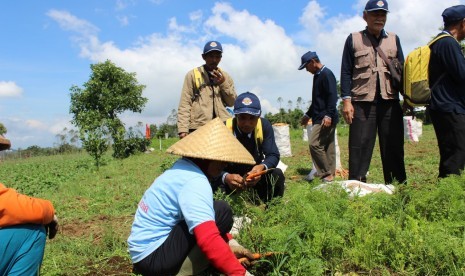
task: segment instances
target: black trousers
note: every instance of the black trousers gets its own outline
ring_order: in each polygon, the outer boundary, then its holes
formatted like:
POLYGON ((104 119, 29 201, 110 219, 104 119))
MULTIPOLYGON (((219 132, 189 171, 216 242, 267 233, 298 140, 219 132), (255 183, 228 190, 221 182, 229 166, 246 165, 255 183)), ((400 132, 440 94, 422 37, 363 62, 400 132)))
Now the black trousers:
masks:
MULTIPOLYGON (((135 274, 148 275, 176 275, 180 269, 185 259, 196 243, 195 236, 189 233, 186 223, 184 221, 174 226, 166 241, 152 253, 141 261, 133 265, 133 271, 135 274)), ((215 221, 221 235, 224 235, 230 231, 233 225, 233 215, 231 207, 224 201, 214 201, 215 221)))
POLYGON ((402 184, 406 181, 406 177, 404 159, 404 143, 403 114, 401 106, 397 100, 380 100, 376 103, 370 102, 352 102, 354 109, 354 117, 349 132, 349 179, 366 182, 366 175, 369 168, 376 139, 376 134, 378 134, 381 159, 383 168, 384 181, 387 185, 395 180, 402 184))
MULTIPOLYGON (((266 202, 270 201, 273 197, 282 197, 284 193, 285 187, 285 177, 281 169, 275 167, 274 169, 262 176, 260 181, 253 187, 261 201, 266 202)), ((233 192, 228 185, 222 183, 221 177, 219 177, 213 181, 212 186, 214 192, 219 189, 220 189, 228 194, 233 192)), ((248 172, 248 170, 243 172, 239 172, 239 174, 243 175, 248 172)))
POLYGON ((438 143, 440 156, 439 173, 438 177, 445 177, 451 174, 459 175, 464 168, 465 162, 465 115, 452 113, 446 113, 429 109, 430 116, 434 127, 438 143))

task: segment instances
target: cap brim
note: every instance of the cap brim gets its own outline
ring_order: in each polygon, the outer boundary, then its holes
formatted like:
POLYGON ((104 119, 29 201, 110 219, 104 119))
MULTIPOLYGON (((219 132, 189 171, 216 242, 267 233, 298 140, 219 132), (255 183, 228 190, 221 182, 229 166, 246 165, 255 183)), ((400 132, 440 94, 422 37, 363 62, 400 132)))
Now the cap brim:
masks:
POLYGON ((298 69, 299 70, 301 70, 306 67, 306 66, 308 62, 304 63, 301 65, 300 66, 298 69))
POLYGON ((384 8, 375 8, 373 9, 365 10, 366 12, 370 12, 374 11, 381 10, 388 12, 390 11, 384 8))
POLYGON ((221 53, 222 53, 222 50, 218 49, 211 49, 207 51, 202 54, 206 54, 213 51, 217 51, 221 53))
POLYGON ((256 109, 246 108, 242 108, 240 109, 234 110, 234 114, 249 114, 255 116, 260 116, 261 112, 262 111, 257 111, 256 109))

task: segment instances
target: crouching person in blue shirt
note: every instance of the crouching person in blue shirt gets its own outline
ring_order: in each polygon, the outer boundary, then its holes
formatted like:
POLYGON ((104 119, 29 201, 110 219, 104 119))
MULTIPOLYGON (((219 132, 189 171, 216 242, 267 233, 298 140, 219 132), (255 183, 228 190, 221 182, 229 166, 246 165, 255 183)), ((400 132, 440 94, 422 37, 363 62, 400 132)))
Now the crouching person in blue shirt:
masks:
POLYGON ((167 152, 182 156, 173 166, 158 177, 144 194, 138 205, 128 242, 129 250, 133 263, 134 273, 145 275, 195 275, 205 270, 211 265, 222 273, 229 275, 249 275, 244 266, 240 264, 237 258, 248 257, 251 261, 253 257, 250 252, 235 241, 229 233, 233 224, 233 215, 230 207, 225 201, 214 201, 210 180, 220 174, 228 163, 255 164, 254 159, 234 137, 218 117, 169 147, 167 152))

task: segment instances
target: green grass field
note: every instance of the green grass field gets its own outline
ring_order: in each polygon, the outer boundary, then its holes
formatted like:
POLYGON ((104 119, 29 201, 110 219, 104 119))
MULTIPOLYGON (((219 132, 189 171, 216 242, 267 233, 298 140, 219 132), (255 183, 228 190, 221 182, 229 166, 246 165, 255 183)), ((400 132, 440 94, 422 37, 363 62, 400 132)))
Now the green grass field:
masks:
MULTIPOLYGON (((351 198, 341 189, 335 187, 326 191, 312 189, 320 182, 307 182, 302 179, 310 170, 311 163, 307 143, 302 140, 302 130, 291 131, 292 157, 285 157, 281 160, 290 167, 286 171, 286 192, 283 198, 274 202, 266 209, 248 203, 249 192, 232 196, 216 195, 231 202, 236 213, 252 218, 252 223, 245 226, 238 238, 242 244, 254 251, 261 252, 271 251, 279 253, 256 264, 250 271, 257 275, 465 275, 465 177, 452 177, 438 181, 436 176, 439 159, 437 144, 432 125, 423 126, 423 135, 418 143, 405 143, 405 159, 408 181, 407 185, 398 186, 395 195, 380 194, 351 198)), ((126 243, 137 204, 143 193, 160 173, 171 166, 177 157, 164 153, 167 147, 178 140, 174 138, 161 141, 153 141, 154 152, 147 154, 140 154, 124 160, 113 160, 109 155, 104 159, 105 165, 98 170, 93 167, 93 160, 86 154, 39 157, 1 162, 0 181, 6 185, 29 195, 49 199, 54 203, 60 222, 60 231, 54 240, 48 241, 42 268, 42 275, 131 275, 131 265, 126 243)), ((368 180, 372 183, 382 183, 383 179, 379 151, 376 145, 370 169, 368 180)), ((347 147, 348 129, 341 126, 337 129, 343 167, 347 167, 347 147)))

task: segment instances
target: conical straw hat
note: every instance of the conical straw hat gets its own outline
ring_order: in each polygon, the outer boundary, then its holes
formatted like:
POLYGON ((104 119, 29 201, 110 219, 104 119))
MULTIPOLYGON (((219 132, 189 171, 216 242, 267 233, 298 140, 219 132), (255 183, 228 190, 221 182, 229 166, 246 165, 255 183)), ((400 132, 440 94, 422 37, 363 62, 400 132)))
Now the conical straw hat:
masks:
POLYGON ((0 136, 0 151, 8 149, 11 147, 11 144, 9 140, 4 138, 1 134, 0 136))
POLYGON ((227 162, 246 164, 255 165, 255 161, 251 154, 246 149, 234 136, 232 133, 219 118, 216 118, 206 124, 177 142, 167 149, 168 153, 189 157, 227 162))

